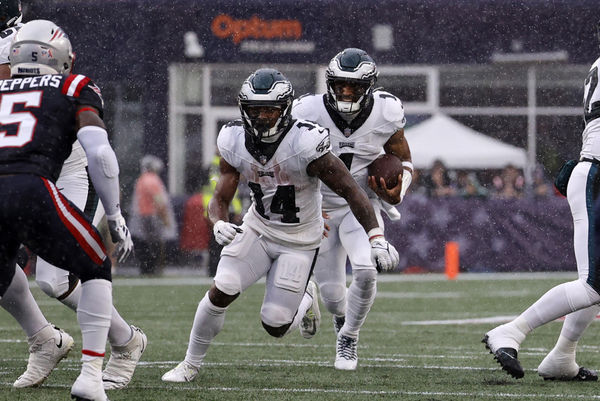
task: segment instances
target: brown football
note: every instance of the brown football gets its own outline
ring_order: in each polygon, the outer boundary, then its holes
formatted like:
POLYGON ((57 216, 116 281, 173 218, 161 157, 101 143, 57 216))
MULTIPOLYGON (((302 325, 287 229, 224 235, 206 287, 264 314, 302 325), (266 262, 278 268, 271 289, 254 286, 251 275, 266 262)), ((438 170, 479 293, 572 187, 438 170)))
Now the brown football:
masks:
POLYGON ((369 176, 375 176, 379 187, 380 177, 384 179, 388 189, 394 187, 398 184, 398 176, 403 174, 403 168, 401 159, 391 154, 385 154, 380 156, 371 163, 368 168, 368 172, 369 176))

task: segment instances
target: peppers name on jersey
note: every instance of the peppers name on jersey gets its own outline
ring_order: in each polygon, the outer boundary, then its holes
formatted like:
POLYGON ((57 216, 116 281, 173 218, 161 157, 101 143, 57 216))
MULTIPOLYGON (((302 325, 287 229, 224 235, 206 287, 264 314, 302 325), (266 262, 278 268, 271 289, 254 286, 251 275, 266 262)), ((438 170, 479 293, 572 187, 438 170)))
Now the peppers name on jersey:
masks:
POLYGON ((312 122, 297 120, 293 122, 288 130, 273 144, 256 144, 256 140, 244 131, 241 120, 236 120, 223 127, 219 133, 217 144, 221 157, 247 179, 252 195, 252 204, 244 218, 244 224, 273 241, 298 249, 315 249, 320 245, 323 229, 323 224, 321 208, 320 179, 308 175, 306 166, 331 150, 328 131, 312 122))
POLYGON ((0 174, 30 173, 56 181, 65 161, 72 151, 72 146, 77 139, 76 124, 76 112, 80 106, 91 106, 99 112, 101 118, 103 113, 103 101, 98 89, 87 76, 77 74, 65 75, 47 75, 0 80, 0 174))

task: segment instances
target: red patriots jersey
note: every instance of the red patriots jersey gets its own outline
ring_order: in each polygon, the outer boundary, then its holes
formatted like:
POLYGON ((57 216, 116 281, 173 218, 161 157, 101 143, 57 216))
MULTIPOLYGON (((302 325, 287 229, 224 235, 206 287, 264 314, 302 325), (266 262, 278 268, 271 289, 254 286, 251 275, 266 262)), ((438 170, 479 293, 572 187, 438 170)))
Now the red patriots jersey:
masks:
POLYGON ((102 117, 103 113, 103 100, 99 89, 88 77, 78 74, 65 75, 48 75, 0 80, 0 174, 30 173, 56 181, 64 162, 71 152, 73 142, 77 139, 75 127, 78 106, 91 106, 97 109, 102 117))

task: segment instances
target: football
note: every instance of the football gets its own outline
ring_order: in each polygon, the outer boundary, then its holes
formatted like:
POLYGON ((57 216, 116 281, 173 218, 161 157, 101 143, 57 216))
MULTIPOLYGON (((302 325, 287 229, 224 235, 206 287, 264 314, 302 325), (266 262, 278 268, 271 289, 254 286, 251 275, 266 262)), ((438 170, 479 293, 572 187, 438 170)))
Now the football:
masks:
POLYGON ((403 168, 401 159, 391 154, 385 154, 380 156, 371 163, 368 168, 368 176, 376 176, 376 181, 379 187, 380 183, 379 177, 383 178, 388 189, 394 187, 398 184, 398 176, 403 174, 403 168))

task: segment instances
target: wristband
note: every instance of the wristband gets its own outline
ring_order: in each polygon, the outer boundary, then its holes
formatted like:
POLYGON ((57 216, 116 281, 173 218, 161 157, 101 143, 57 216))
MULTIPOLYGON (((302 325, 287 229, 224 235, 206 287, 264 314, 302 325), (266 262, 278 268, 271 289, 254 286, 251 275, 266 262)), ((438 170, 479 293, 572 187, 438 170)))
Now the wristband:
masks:
POLYGON ((378 227, 372 229, 367 233, 369 238, 369 241, 371 241, 376 238, 385 236, 384 235, 384 232, 382 228, 378 227))
POLYGON ((413 170, 414 170, 413 163, 409 161, 403 161, 402 164, 403 168, 407 168, 413 170))

